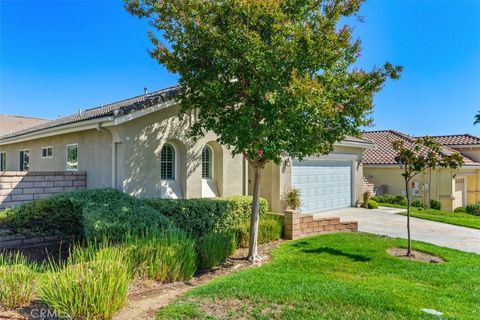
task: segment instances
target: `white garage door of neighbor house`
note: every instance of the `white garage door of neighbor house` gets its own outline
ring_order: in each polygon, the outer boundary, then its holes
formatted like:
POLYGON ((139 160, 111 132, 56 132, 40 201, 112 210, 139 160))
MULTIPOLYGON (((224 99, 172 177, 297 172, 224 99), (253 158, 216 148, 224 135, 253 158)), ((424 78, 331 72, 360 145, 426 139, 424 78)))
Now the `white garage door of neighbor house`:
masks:
POLYGON ((295 160, 292 165, 292 184, 293 188, 299 189, 301 194, 301 207, 300 211, 303 213, 312 213, 341 208, 350 207, 352 202, 352 162, 348 161, 312 160, 297 161, 295 160))

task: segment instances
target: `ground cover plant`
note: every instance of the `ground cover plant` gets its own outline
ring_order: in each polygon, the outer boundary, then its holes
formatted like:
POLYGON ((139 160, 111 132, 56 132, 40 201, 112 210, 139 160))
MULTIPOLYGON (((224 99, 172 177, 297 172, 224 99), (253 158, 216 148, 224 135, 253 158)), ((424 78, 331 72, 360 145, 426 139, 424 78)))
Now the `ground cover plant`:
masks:
POLYGON ((260 267, 238 272, 215 280, 184 295, 175 302, 159 311, 157 319, 213 319, 219 318, 297 319, 438 319, 423 312, 424 308, 437 310, 444 313, 444 319, 475 319, 480 312, 478 297, 480 293, 480 256, 423 243, 415 242, 415 248, 443 258, 447 262, 436 264, 405 260, 386 254, 388 248, 407 246, 407 241, 360 233, 339 233, 306 238, 285 243, 273 252, 273 261, 260 267))

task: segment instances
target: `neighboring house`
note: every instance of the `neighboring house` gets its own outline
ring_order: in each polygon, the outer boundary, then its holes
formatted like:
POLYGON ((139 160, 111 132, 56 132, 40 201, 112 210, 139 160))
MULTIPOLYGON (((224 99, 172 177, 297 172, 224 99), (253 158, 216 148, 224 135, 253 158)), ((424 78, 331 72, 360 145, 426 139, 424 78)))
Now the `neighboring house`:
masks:
POLYGON ((4 115, 0 114, 0 137, 9 134, 22 130, 23 130, 46 122, 50 120, 44 119, 34 118, 22 116, 10 115, 4 115))
MULTIPOLYGON (((456 208, 480 201, 480 138, 466 134, 462 135, 440 136, 432 137, 442 144, 442 153, 449 154, 457 151, 463 156, 465 164, 461 169, 456 170, 443 168, 439 168, 432 171, 426 171, 415 178, 410 187, 411 193, 416 197, 423 199, 427 202, 431 199, 439 200, 445 210, 451 211, 456 208)), ((405 134, 391 130, 379 131, 365 132, 362 137, 373 141, 377 147, 366 151, 364 155, 364 173, 367 180, 375 185, 376 193, 381 194, 385 193, 394 194, 405 194, 404 180, 401 175, 402 171, 399 165, 395 160, 396 154, 392 146, 392 142, 400 140, 409 145, 413 145, 415 138, 405 134)))
MULTIPOLYGON (((194 112, 183 118, 178 117, 179 107, 174 98, 178 88, 177 86, 142 95, 47 122, 0 138, 0 153, 7 159, 0 169, 14 171, 85 171, 87 175, 87 188, 113 187, 138 197, 192 198, 251 194, 252 183, 247 162, 241 155, 232 156, 229 150, 218 143, 216 135, 210 132, 196 142, 187 137, 188 128, 198 115, 194 112)), ((263 174, 260 194, 269 201, 272 211, 284 211, 283 195, 294 186, 302 191, 303 212, 313 212, 351 206, 362 197, 362 180, 363 176, 362 153, 365 148, 373 148, 373 142, 358 138, 349 138, 336 145, 333 153, 327 156, 309 158, 301 162, 286 158, 281 165, 267 165, 263 174)))

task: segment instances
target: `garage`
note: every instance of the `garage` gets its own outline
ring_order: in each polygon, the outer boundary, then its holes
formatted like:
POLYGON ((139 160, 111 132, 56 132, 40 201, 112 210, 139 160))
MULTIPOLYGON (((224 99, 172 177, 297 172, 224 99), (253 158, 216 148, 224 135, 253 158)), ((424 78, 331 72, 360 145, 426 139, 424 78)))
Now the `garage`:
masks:
POLYGON ((303 161, 293 161, 292 166, 292 187, 300 190, 302 205, 299 212, 306 213, 312 213, 342 208, 350 207, 352 203, 352 161, 314 160, 305 160, 303 161))

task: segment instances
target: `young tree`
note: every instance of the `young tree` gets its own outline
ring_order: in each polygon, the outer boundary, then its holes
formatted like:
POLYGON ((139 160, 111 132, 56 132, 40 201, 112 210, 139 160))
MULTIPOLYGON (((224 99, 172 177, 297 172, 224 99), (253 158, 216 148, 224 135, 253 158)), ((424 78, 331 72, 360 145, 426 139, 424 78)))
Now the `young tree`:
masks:
POLYGON ((424 137, 416 140, 413 146, 405 145, 404 141, 394 141, 392 145, 397 154, 396 161, 402 166, 403 170, 402 176, 404 177, 407 202, 407 232, 408 244, 407 255, 411 257, 411 253, 410 216, 410 206, 411 202, 410 191, 410 183, 416 176, 428 169, 433 170, 438 167, 455 169, 459 168, 464 164, 463 157, 457 152, 450 154, 446 154, 442 153, 442 147, 438 142, 429 137, 424 137))
POLYGON ((216 1, 194 0, 126 0, 126 7, 133 15, 148 19, 153 30, 148 33, 154 47, 150 54, 170 71, 178 74, 181 87, 178 100, 184 113, 194 109, 198 111, 198 119, 191 129, 192 137, 198 137, 208 130, 217 134, 219 142, 230 148, 233 154, 243 154, 254 171, 250 240, 248 260, 257 260, 257 243, 259 212, 260 182, 262 169, 270 161, 279 164, 284 156, 302 159, 306 156, 331 153, 334 144, 348 135, 359 135, 360 127, 370 124, 373 95, 380 90, 387 78, 398 79, 401 68, 387 63, 381 68, 373 68, 370 72, 352 67, 360 54, 360 40, 352 40, 352 28, 346 25, 338 28, 339 19, 357 14, 363 0, 228 0, 216 1))

